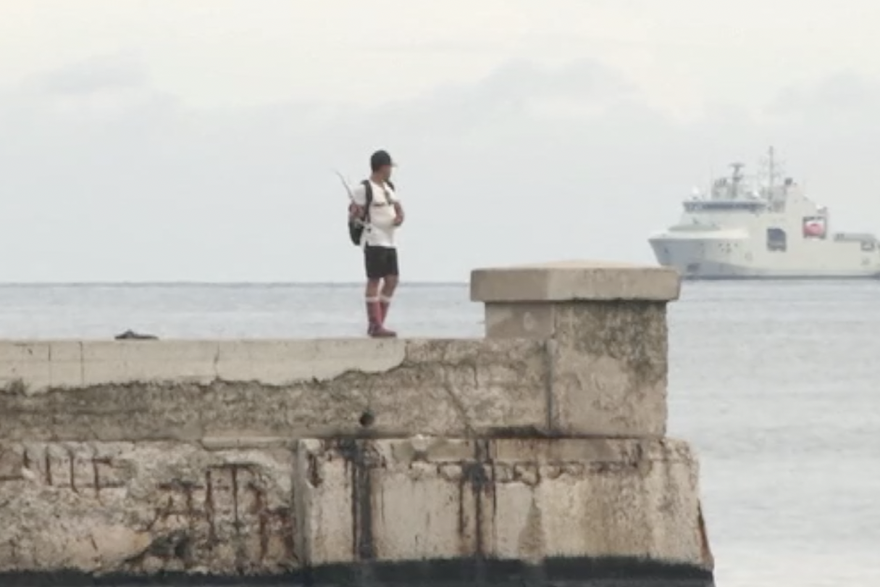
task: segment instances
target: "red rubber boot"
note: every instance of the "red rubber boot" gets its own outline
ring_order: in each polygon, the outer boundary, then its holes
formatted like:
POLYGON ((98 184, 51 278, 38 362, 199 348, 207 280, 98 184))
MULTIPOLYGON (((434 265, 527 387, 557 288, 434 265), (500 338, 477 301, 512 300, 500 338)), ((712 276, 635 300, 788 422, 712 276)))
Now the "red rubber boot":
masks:
POLYGON ((368 321, 368 336, 375 338, 391 338, 396 336, 395 332, 387 330, 382 324, 383 312, 379 299, 367 299, 366 306, 368 321))

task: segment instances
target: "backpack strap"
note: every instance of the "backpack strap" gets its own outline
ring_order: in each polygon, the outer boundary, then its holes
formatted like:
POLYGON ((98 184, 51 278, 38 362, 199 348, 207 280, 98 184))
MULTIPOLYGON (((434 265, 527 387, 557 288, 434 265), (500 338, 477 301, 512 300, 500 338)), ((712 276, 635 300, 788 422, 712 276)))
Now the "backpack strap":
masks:
MULTIPOLYGON (((393 204, 396 203, 396 198, 397 197, 391 198, 388 194, 386 189, 385 195, 387 200, 389 204, 393 204)), ((395 194, 396 197, 396 186, 389 180, 384 181, 391 189, 395 194)))
POLYGON ((366 223, 369 221, 370 209, 373 200, 373 196, 372 185, 370 180, 366 179, 361 182, 365 189, 365 213, 363 221, 366 223))

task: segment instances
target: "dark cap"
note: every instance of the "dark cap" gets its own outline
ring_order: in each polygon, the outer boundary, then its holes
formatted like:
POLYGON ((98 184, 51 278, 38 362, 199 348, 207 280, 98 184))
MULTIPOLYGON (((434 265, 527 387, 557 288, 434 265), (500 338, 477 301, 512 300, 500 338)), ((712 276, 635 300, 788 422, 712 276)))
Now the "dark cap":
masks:
POLYGON ((387 165, 390 166, 394 165, 394 164, 388 152, 384 150, 378 150, 371 155, 370 162, 371 170, 376 171, 387 165))

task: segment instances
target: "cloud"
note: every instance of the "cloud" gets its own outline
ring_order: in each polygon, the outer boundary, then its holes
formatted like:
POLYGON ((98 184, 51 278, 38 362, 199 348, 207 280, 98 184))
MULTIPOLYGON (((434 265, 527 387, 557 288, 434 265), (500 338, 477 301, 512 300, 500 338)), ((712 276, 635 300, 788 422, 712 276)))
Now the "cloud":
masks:
POLYGON ((397 178, 408 209, 407 225, 401 234, 401 260, 406 279, 464 281, 473 266, 578 257, 652 262, 646 235, 674 221, 690 188, 733 159, 751 163, 773 142, 798 178, 808 173, 811 185, 853 230, 862 230, 871 213, 880 219, 880 207, 868 195, 880 188, 873 174, 878 122, 873 82, 856 77, 833 78, 767 95, 768 111, 756 116, 735 105, 711 105, 699 120, 682 122, 651 106, 623 76, 588 60, 548 69, 525 61, 512 62, 475 83, 441 88, 417 98, 366 108, 288 101, 257 107, 198 110, 151 87, 148 72, 137 60, 113 57, 46 74, 0 97, 0 157, 5 170, 0 174, 1 248, 22 253, 5 257, 0 280, 195 280, 358 281, 361 276, 360 256, 348 242, 342 223, 346 200, 332 169, 339 167, 354 179, 365 174, 370 151, 387 147, 401 162, 397 178), (841 108, 862 125, 847 124, 845 137, 833 112, 841 108), (109 91, 136 97, 110 103, 92 99, 109 91), (72 99, 76 106, 59 108, 57 102, 72 99))
POLYGON ((146 66, 132 54, 123 53, 114 55, 95 57, 32 77, 25 82, 25 86, 49 95, 78 95, 110 90, 141 88, 149 84, 150 80, 146 66))
POLYGON ((818 81, 786 86, 777 95, 768 105, 766 111, 770 115, 788 118, 813 115, 826 116, 844 116, 855 115, 861 118, 866 112, 870 112, 880 96, 880 87, 875 81, 866 79, 850 72, 841 72, 818 81))

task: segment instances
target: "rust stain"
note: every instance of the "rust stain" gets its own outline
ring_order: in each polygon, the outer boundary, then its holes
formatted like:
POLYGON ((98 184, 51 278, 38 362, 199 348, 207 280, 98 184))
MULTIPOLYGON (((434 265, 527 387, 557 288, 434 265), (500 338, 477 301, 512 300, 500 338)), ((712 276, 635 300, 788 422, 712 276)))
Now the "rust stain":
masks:
POLYGON ((493 509, 497 509, 495 486, 495 472, 494 462, 489 456, 488 441, 483 439, 474 440, 474 458, 461 462, 462 474, 459 480, 459 531, 464 553, 470 550, 467 544, 467 517, 464 505, 466 491, 473 497, 474 554, 480 561, 486 557, 486 547, 483 529, 487 512, 484 511, 484 496, 491 497, 493 504, 493 509))
POLYGON ((296 551, 296 528, 293 516, 292 509, 285 507, 277 509, 275 513, 280 521, 281 531, 281 537, 285 555, 290 561, 301 561, 296 551))
POLYGON ((214 499, 212 471, 208 469, 205 474, 205 500, 204 505, 208 527, 208 547, 212 548, 217 544, 216 519, 216 512, 214 499))
POLYGON ((45 479, 45 482, 49 485, 53 485, 53 478, 51 462, 50 456, 48 448, 44 452, 45 479))
POLYGON ((271 515, 266 506, 266 501, 265 492, 251 481, 247 487, 253 498, 253 503, 249 513, 257 516, 258 522, 259 552, 259 560, 262 562, 267 555, 270 537, 269 532, 269 527, 271 515))
POLYGON ((229 466, 231 482, 231 487, 233 514, 234 548, 235 546, 236 568, 242 574, 247 558, 246 551, 242 536, 242 524, 240 516, 239 491, 239 482, 238 475, 240 467, 236 465, 229 466))
POLYGON ((96 498, 100 496, 101 486, 101 482, 99 470, 98 465, 98 460, 95 456, 91 460, 91 462, 94 490, 96 498))
POLYGON ((70 484, 71 490, 75 493, 79 493, 76 483, 75 462, 75 456, 73 452, 69 450, 68 455, 69 472, 70 480, 70 484))
POLYGON ((287 561, 296 560, 295 551, 294 526, 289 508, 270 509, 268 495, 252 465, 224 464, 207 467, 202 483, 176 479, 158 485, 154 518, 147 527, 156 537, 148 554, 165 562, 177 559, 187 565, 200 557, 199 552, 216 552, 218 545, 225 544, 234 550, 236 572, 245 573, 254 566, 260 566, 269 558, 285 557, 287 561))
POLYGON ((350 478, 351 495, 352 533, 352 552, 355 560, 370 560, 375 558, 375 546, 373 534, 373 509, 372 496, 373 490, 371 468, 375 466, 371 453, 372 443, 368 440, 364 440, 353 438, 344 438, 338 440, 336 444, 337 449, 345 461, 345 466, 350 478))
POLYGON ((307 473, 309 482, 313 487, 317 487, 321 485, 323 481, 320 471, 320 464, 318 460, 318 456, 312 453, 309 453, 307 459, 307 473))
MULTIPOLYGON (((234 548, 236 568, 242 573, 270 563, 290 567, 300 560, 296 550, 296 526, 292 508, 285 504, 270 508, 272 499, 258 467, 251 463, 224 463, 205 467, 197 480, 174 478, 162 480, 154 486, 148 517, 138 524, 140 530, 151 534, 152 541, 146 549, 124 562, 131 568, 143 567, 147 558, 162 569, 190 568, 198 560, 210 562, 218 553, 219 544, 234 548)), ((124 487, 132 474, 107 457, 99 457, 96 453, 77 455, 74 450, 64 445, 59 448, 44 445, 37 448, 22 447, 21 453, 0 449, 3 465, 0 476, 23 467, 37 474, 46 484, 68 488, 75 494, 88 493, 90 498, 100 500, 102 492, 109 487, 124 487)), ((369 472, 359 475, 359 494, 370 499, 369 472)), ((371 550, 362 544, 373 535, 369 523, 360 537, 362 553, 370 557, 371 550)), ((313 482, 322 483, 320 467, 316 460, 309 473, 313 482)), ((363 450, 363 458, 356 459, 363 470, 372 466, 367 450, 363 450)), ((370 517, 369 509, 363 515, 370 517)))
POLYGON ((238 468, 233 466, 230 471, 233 512, 234 526, 237 533, 240 527, 239 504, 238 468))

